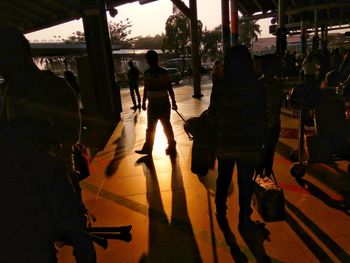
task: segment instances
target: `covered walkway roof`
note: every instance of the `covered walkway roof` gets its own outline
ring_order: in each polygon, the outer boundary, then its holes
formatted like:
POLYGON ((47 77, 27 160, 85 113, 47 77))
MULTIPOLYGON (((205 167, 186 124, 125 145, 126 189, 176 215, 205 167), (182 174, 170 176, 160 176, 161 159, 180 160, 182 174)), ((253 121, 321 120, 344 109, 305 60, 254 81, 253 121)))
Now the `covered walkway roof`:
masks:
MULTIPOLYGON (((17 28, 23 32, 28 33, 64 23, 80 18, 82 9, 81 4, 82 0, 0 0, 0 26, 9 26, 17 28)), ((108 0, 108 6, 111 7, 119 6, 128 3, 135 2, 138 0, 108 0)))
MULTIPOLYGON (((16 27, 25 33, 29 33, 76 19, 80 19, 82 9, 81 4, 82 0, 0 0, 0 25, 16 27)), ((292 29, 299 29, 301 20, 310 22, 309 27, 313 27, 314 15, 314 11, 317 11, 318 17, 318 23, 320 26, 324 25, 329 26, 348 25, 350 22, 350 0, 284 0, 286 9, 285 16, 286 27, 292 29)), ((278 5, 278 0, 238 0, 238 7, 243 16, 252 19, 259 19, 269 17, 277 17, 278 5)), ((139 0, 110 0, 106 3, 110 7, 114 7, 133 2, 137 2, 139 0)), ((152 2, 147 0, 142 0, 138 2, 142 2, 152 2)))
MULTIPOLYGON (((285 22, 287 28, 295 29, 299 29, 301 20, 309 22, 309 27, 313 27, 314 23, 314 14, 317 10, 318 20, 318 26, 331 26, 346 25, 350 23, 350 0, 284 0, 285 4, 285 22)), ((278 17, 278 0, 238 0, 238 6, 243 16, 257 19, 271 17, 278 17)))

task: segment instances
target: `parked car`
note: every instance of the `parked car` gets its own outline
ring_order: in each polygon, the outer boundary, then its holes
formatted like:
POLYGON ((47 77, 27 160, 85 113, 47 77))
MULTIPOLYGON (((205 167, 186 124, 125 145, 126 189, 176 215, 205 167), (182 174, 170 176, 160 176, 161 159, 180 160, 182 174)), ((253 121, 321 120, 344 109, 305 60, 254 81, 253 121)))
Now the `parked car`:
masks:
POLYGON ((166 68, 167 71, 169 75, 170 79, 171 82, 176 84, 180 84, 179 83, 182 79, 182 77, 180 71, 176 68, 166 68))

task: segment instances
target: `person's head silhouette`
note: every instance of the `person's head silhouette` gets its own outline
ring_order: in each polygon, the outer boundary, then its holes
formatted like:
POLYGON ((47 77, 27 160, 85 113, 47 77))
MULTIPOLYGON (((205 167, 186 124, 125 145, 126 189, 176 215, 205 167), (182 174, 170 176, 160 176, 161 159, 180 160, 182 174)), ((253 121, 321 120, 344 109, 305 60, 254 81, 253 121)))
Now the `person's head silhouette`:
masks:
POLYGON ((146 54, 146 58, 147 62, 150 66, 154 66, 158 65, 159 60, 158 55, 155 50, 149 50, 146 54))
POLYGON ((0 70, 3 76, 8 87, 8 92, 14 95, 23 94, 29 89, 31 88, 31 84, 30 71, 35 70, 36 67, 32 59, 31 50, 30 45, 28 41, 20 31, 16 29, 8 27, 0 27, 0 70))
POLYGON ((248 79, 253 78, 254 73, 251 55, 247 47, 243 45, 237 45, 230 48, 225 57, 224 64, 224 74, 226 81, 231 82, 237 80, 244 80, 248 79))

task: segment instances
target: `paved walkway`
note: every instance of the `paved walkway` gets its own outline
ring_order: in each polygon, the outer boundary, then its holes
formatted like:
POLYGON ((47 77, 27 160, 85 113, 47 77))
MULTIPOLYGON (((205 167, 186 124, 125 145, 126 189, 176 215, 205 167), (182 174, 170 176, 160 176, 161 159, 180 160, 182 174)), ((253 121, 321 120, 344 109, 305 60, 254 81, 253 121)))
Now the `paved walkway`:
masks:
MULTIPOLYGON (((96 154, 91 164, 92 175, 82 183, 84 199, 88 208, 97 218, 95 226, 109 226, 132 225, 132 240, 128 242, 117 240, 110 240, 106 251, 96 245, 99 263, 120 263, 153 262, 157 263, 178 262, 192 262, 215 263, 241 262, 242 252, 250 263, 264 257, 273 262, 350 262, 350 218, 343 204, 349 204, 350 176, 346 171, 347 161, 340 161, 330 165, 322 164, 309 165, 306 175, 298 182, 288 173, 292 164, 288 157, 289 152, 297 147, 297 130, 298 120, 289 116, 287 111, 282 116, 282 131, 275 158, 274 169, 279 183, 285 191, 287 217, 283 222, 266 223, 264 234, 257 233, 254 239, 241 236, 237 229, 238 206, 236 176, 230 189, 228 204, 229 229, 221 230, 215 218, 215 207, 214 200, 217 171, 212 169, 206 177, 199 177, 190 172, 191 150, 192 142, 188 140, 183 128, 183 122, 175 112, 172 113, 172 122, 178 146, 178 154, 176 159, 172 159, 165 155, 166 140, 160 124, 157 129, 153 159, 148 160, 133 152, 141 147, 144 141, 146 124, 146 113, 130 111, 131 101, 128 90, 122 90, 123 109, 122 120, 111 134, 104 147, 94 150, 96 154)), ((204 81, 202 92, 204 96, 201 100, 191 98, 193 92, 191 86, 181 85, 174 87, 179 109, 186 118, 198 115, 208 107, 211 88, 209 81, 204 81)), ((73 262, 70 249, 66 247, 59 252, 60 262, 68 263, 73 262)), ((254 210, 253 219, 262 221, 254 210)), ((93 136, 100 136, 97 129, 93 136)))

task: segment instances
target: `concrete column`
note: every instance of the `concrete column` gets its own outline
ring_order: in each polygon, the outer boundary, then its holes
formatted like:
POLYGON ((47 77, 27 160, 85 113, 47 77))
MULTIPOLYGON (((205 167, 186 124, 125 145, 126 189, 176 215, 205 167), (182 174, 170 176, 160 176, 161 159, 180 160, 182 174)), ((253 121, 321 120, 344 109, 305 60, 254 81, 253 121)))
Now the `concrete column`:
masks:
POLYGON ((120 119, 120 112, 122 111, 121 102, 120 91, 116 84, 115 77, 114 65, 112 56, 112 52, 106 15, 105 1, 95 0, 81 0, 83 24, 88 54, 89 70, 89 76, 84 76, 91 79, 92 87, 96 105, 97 113, 115 118, 118 120, 120 119))
POLYGON ((328 31, 327 26, 323 25, 321 28, 321 47, 322 51, 326 51, 328 46, 328 31))
POLYGON ((201 62, 199 52, 199 36, 198 27, 197 8, 197 4, 196 0, 190 0, 189 5, 190 3, 191 17, 191 40, 192 44, 191 46, 192 58, 193 80, 193 84, 194 92, 193 97, 195 98, 199 98, 203 96, 201 93, 201 81, 200 68, 201 62))
POLYGON ((287 46, 286 32, 285 25, 285 12, 286 14, 285 0, 279 0, 278 3, 278 27, 276 37, 276 44, 277 54, 281 56, 282 57, 284 56, 287 46))
POLYGON ((230 26, 229 7, 229 0, 221 0, 222 18, 222 40, 224 56, 227 52, 230 46, 230 26))
POLYGON ((313 48, 312 46, 313 51, 318 51, 319 47, 319 42, 318 25, 318 12, 316 9, 314 12, 314 31, 313 44, 313 48))
POLYGON ((307 52, 307 31, 306 22, 302 20, 301 23, 300 27, 301 27, 300 45, 300 53, 304 56, 306 56, 307 52))
POLYGON ((231 10, 231 24, 230 22, 231 28, 231 46, 237 45, 239 43, 238 36, 239 38, 238 29, 238 0, 230 0, 231 6, 230 4, 231 10))

